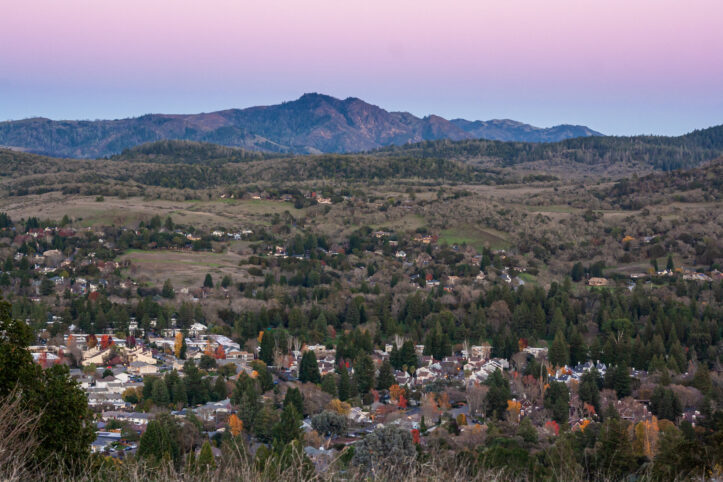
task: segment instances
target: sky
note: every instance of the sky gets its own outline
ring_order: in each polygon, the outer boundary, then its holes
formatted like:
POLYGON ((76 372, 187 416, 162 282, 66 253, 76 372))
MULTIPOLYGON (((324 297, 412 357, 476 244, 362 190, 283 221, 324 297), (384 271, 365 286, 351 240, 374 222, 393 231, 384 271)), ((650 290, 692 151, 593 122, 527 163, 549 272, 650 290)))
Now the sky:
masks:
POLYGON ((305 92, 319 92, 341 98, 356 97, 390 110, 476 120, 509 118, 543 127, 564 123, 581 124, 610 135, 645 134, 676 135, 723 122, 723 0, 361 0, 0 0, 0 121, 38 116, 56 119, 89 119, 130 117, 150 113, 192 113, 279 103, 297 98, 305 92))

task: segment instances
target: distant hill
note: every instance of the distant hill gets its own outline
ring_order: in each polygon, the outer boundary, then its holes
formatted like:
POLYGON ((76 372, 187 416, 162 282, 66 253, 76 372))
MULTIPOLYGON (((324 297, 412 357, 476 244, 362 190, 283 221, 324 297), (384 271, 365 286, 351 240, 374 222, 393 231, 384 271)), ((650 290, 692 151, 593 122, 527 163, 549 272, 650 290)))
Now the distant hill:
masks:
POLYGON ((392 156, 449 159, 507 167, 522 165, 534 165, 542 171, 553 165, 563 165, 573 171, 594 167, 600 170, 617 165, 624 165, 634 170, 671 170, 694 167, 723 155, 723 124, 674 137, 657 136, 603 137, 581 137, 553 143, 531 143, 482 140, 463 140, 455 143, 445 140, 429 141, 401 146, 390 146, 376 150, 375 154, 392 156))
POLYGON ((281 104, 190 115, 151 114, 129 119, 85 121, 57 121, 41 118, 0 122, 0 145, 50 156, 84 158, 106 157, 141 144, 169 139, 198 141, 251 150, 280 153, 336 153, 368 151, 386 146, 444 139, 459 140, 482 138, 510 141, 537 142, 554 142, 573 137, 601 135, 587 127, 562 125, 544 129, 509 120, 469 121, 458 119, 452 121, 433 115, 422 118, 403 112, 390 112, 356 98, 339 99, 321 94, 305 94, 297 100, 281 104))
POLYGON ((505 141, 515 141, 539 143, 556 142, 571 138, 595 136, 602 136, 602 134, 584 126, 572 125, 561 125, 548 128, 541 128, 511 120, 470 121, 462 119, 454 119, 450 122, 468 133, 474 138, 481 139, 505 141))

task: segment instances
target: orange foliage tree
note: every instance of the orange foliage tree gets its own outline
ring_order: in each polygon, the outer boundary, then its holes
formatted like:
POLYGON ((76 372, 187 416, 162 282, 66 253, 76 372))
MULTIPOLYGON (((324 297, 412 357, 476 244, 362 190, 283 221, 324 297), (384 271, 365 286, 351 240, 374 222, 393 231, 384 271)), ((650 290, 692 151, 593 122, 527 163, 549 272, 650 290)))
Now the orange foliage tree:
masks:
POLYGON ((519 422, 521 409, 521 402, 514 400, 507 400, 507 411, 509 415, 511 420, 515 422, 519 422))
POLYGON ((229 418, 228 422, 232 435, 235 436, 239 435, 243 429, 243 423, 241 419, 235 414, 231 414, 229 418))

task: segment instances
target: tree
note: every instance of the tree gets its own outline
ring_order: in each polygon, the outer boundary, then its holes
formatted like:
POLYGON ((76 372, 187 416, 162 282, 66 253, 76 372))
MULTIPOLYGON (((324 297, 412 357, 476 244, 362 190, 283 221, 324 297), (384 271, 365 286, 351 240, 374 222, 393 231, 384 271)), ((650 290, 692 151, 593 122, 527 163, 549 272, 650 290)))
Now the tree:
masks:
POLYGON ((546 409, 551 410, 553 419, 560 424, 567 423, 569 416, 569 392, 567 387, 564 383, 552 381, 545 392, 544 401, 544 405, 546 409))
POLYGON ((90 445, 95 437, 95 430, 93 416, 88 407, 86 396, 74 379, 70 377, 69 370, 66 365, 54 365, 41 373, 34 391, 27 393, 30 410, 40 414, 37 431, 42 442, 35 454, 38 460, 62 464, 66 470, 76 469, 88 459, 90 452, 90 445))
POLYGON ((563 332, 558 330, 550 347, 548 354, 548 358, 553 366, 560 367, 566 365, 569 359, 569 351, 563 332))
POLYGON ((620 480, 627 476, 633 469, 635 465, 635 461, 628 429, 627 424, 618 417, 607 417, 601 428, 595 450, 595 465, 600 476, 614 480, 620 480))
POLYGON ((57 464, 67 471, 80 467, 90 455, 90 444, 94 439, 94 427, 86 396, 75 380, 70 377, 68 368, 64 365, 55 365, 43 371, 34 361, 27 347, 33 338, 31 329, 26 323, 11 319, 11 304, 0 300, 0 397, 5 397, 17 388, 23 404, 33 414, 38 416, 36 433, 41 442, 34 455, 37 462, 57 464))
POLYGON ((168 299, 171 299, 175 297, 175 292, 172 284, 170 279, 167 279, 164 283, 163 288, 162 286, 161 296, 168 299))
POLYGON ((306 350, 303 355, 299 367, 299 380, 303 383, 309 382, 317 384, 321 382, 321 378, 315 353, 311 350, 306 350))
POLYGON ((346 434, 348 423, 347 417, 334 411, 328 410, 324 410, 324 411, 314 416, 311 421, 313 429, 319 433, 330 437, 339 436, 346 434))
POLYGON ((674 264, 672 254, 669 254, 667 258, 666 269, 668 271, 673 271, 674 269, 674 264))
POLYGON ((254 433, 259 441, 263 443, 272 443, 274 436, 274 429, 276 425, 278 417, 272 407, 267 404, 261 407, 258 411, 254 420, 254 433))
POLYGON ((213 388, 213 395, 216 400, 223 400, 227 398, 228 392, 225 380, 222 376, 217 376, 213 388))
POLYGON ((284 407, 280 420, 273 430, 274 438, 274 447, 278 449, 282 448, 292 441, 300 439, 302 434, 301 427, 301 416, 293 404, 290 403, 284 407))
POLYGON ((331 395, 336 398, 337 394, 337 382, 335 377, 332 373, 328 373, 322 377, 321 387, 322 391, 331 395))
POLYGON ((154 381, 153 385, 152 394, 152 398, 154 403, 159 406, 165 406, 169 404, 170 398, 166 384, 164 380, 159 378, 154 381))
POLYGON ((205 441, 202 446, 199 455, 196 465, 200 470, 205 471, 211 470, 215 469, 216 465, 212 450, 210 445, 208 441, 205 441))
POLYGON ((146 430, 141 437, 137 453, 139 458, 148 460, 154 464, 158 464, 165 459, 177 459, 179 455, 179 448, 177 442, 171 434, 167 425, 158 419, 153 419, 148 424, 146 430))
POLYGON ((228 275, 226 275, 222 278, 221 285, 224 288, 228 288, 228 286, 230 286, 232 282, 231 277, 228 275))
POLYGON ((392 385, 396 383, 394 376, 392 367, 389 361, 385 360, 382 364, 380 368, 378 377, 377 382, 377 389, 381 390, 384 389, 388 389, 392 385))
POLYGON ((205 288, 213 288, 214 286, 213 280, 211 274, 209 273, 207 273, 204 279, 203 286, 205 288))
POLYGON ((266 391, 270 390, 274 387, 273 378, 271 373, 264 362, 260 360, 254 360, 251 364, 251 366, 256 373, 256 379, 261 389, 261 393, 265 393, 266 391))
POLYGON ((602 383, 599 373, 595 368, 585 373, 581 378, 578 390, 578 394, 581 400, 591 405, 595 408, 596 413, 600 412, 600 387, 602 383))
POLYGON ((340 374, 338 381, 337 388, 338 396, 341 401, 346 401, 350 397, 351 393, 351 383, 348 371, 346 368, 342 368, 340 374))
POLYGON ((327 409, 345 416, 349 414, 351 409, 351 405, 338 399, 333 399, 328 403, 327 409))
POLYGON ((390 425, 377 428, 356 444, 352 463, 367 470, 375 471, 393 467, 397 469, 411 465, 417 452, 410 432, 394 425, 390 425))
POLYGON ((236 437, 242 432, 243 428, 243 423, 236 414, 231 414, 228 421, 229 426, 232 436, 236 437))
POLYGON ((681 403, 677 396, 673 390, 657 386, 654 391, 650 399, 650 408, 651 412, 661 419, 666 419, 675 422, 682 413, 682 408, 681 403))
POLYGON ((253 424, 260 407, 259 398, 255 381, 248 376, 245 372, 242 372, 237 379, 232 395, 232 403, 239 407, 237 412, 245 427, 252 428, 253 424))
POLYGON ((208 370, 216 368, 217 364, 215 358, 204 353, 201 357, 199 364, 199 368, 205 370, 209 371, 208 370))
POLYGON ((632 394, 632 379, 630 375, 630 370, 625 364, 620 364, 614 367, 612 379, 613 386, 612 387, 616 392, 619 399, 628 396, 632 394))
POLYGON ((260 351, 259 356, 262 361, 268 366, 273 366, 274 360, 274 353, 275 345, 273 335, 271 331, 268 330, 261 333, 260 346, 260 351))
POLYGON ((283 408, 290 404, 294 405, 297 411, 301 415, 305 414, 304 413, 303 397, 299 389, 295 387, 292 387, 287 390, 283 403, 283 408))
POLYGON ((182 347, 184 343, 184 338, 183 333, 179 331, 175 334, 174 349, 174 354, 177 359, 181 359, 181 353, 182 347))
POLYGON ((488 417, 495 416, 500 419, 504 417, 507 406, 507 402, 512 396, 508 383, 501 371, 498 369, 488 377, 485 383, 489 388, 486 398, 486 414, 488 417))
POLYGON ((573 265, 571 272, 571 277, 572 281, 577 282, 581 281, 585 274, 583 264, 580 262, 578 262, 573 265))
POLYGON ((372 359, 366 354, 360 354, 357 358, 354 364, 355 380, 359 393, 364 394, 369 392, 374 386, 374 382, 375 368, 372 359))

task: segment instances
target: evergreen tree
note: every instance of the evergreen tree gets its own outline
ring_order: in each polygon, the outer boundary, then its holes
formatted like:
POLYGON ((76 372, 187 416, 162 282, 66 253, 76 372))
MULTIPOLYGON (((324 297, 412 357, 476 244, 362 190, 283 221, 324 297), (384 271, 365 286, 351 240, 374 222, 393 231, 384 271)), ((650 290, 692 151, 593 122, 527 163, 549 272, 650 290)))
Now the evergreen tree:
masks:
POLYGON ((145 431, 140 439, 137 455, 142 459, 146 459, 155 464, 161 463, 162 460, 167 459, 176 460, 179 454, 179 450, 177 442, 168 430, 168 426, 160 420, 154 419, 149 422, 145 431))
POLYGON ((169 299, 171 299, 175 297, 175 292, 172 284, 170 279, 167 279, 164 283, 161 294, 162 297, 169 299))
POLYGON ((284 407, 280 420, 273 430, 273 438, 274 446, 277 450, 282 448, 292 441, 300 439, 302 434, 301 427, 301 416, 293 404, 290 403, 284 407))
POLYGON ((554 366, 560 367, 568 364, 569 358, 569 350, 564 335, 561 331, 558 330, 548 352, 548 358, 550 362, 554 366))
POLYGON ((216 400, 223 400, 227 398, 228 392, 225 380, 222 376, 217 376, 214 383, 213 392, 214 396, 216 400))
POLYGON ((334 375, 329 373, 322 377, 321 387, 322 391, 331 395, 335 398, 337 397, 337 383, 336 379, 334 375))
POLYGON ((377 389, 388 389, 392 385, 396 383, 393 372, 392 366, 388 361, 384 361, 381 366, 379 372, 377 383, 377 389))
POLYGON ((180 379, 175 380, 173 384, 172 391, 174 403, 182 407, 186 405, 188 401, 184 381, 180 379))
POLYGON ((311 350, 307 350, 303 355, 299 367, 299 380, 303 383, 309 382, 317 384, 321 382, 321 378, 315 353, 311 350))
POLYGON ((650 399, 650 408, 651 412, 661 419, 666 419, 675 422, 682 413, 682 407, 680 401, 673 390, 658 386, 655 389, 650 399))
POLYGON ((202 446, 196 463, 196 467, 200 470, 204 471, 211 470, 215 469, 216 465, 212 450, 210 445, 208 441, 205 441, 202 446))
POLYGON ((203 287, 208 288, 212 288, 215 286, 214 285, 212 277, 210 273, 207 273, 204 279, 203 286, 203 287))
POLYGON ((166 383, 161 379, 159 378, 154 381, 152 392, 152 398, 154 403, 159 406, 167 406, 170 401, 170 397, 167 388, 166 383))
POLYGON ((283 402, 283 406, 285 407, 291 403, 296 409, 298 414, 303 415, 304 413, 303 397, 299 389, 295 387, 288 389, 283 402))
POLYGON ((633 452, 627 424, 615 416, 607 416, 600 430, 595 452, 595 465, 600 476, 606 479, 616 480, 620 480, 628 476, 635 466, 635 458, 633 452))
POLYGON ((259 356, 262 361, 268 366, 273 366, 274 362, 274 355, 275 343, 272 331, 267 330, 263 332, 262 338, 260 344, 260 351, 259 356))
POLYGON ((567 422, 569 417, 569 392, 567 387, 564 383, 552 381, 545 392, 544 401, 544 407, 552 411, 552 418, 559 423, 562 424, 567 422))
POLYGON ((632 380, 630 374, 630 369, 625 365, 621 364, 616 366, 613 371, 613 384, 612 388, 615 390, 619 399, 632 395, 632 380))
POLYGON ((600 412, 600 389, 599 389, 601 382, 599 374, 595 368, 593 370, 586 372, 581 378, 578 390, 578 394, 581 400, 591 405, 595 408, 597 414, 600 412))
POLYGON ((259 409, 255 417, 253 426, 255 435, 260 442, 265 443, 272 443, 274 436, 274 428, 276 424, 277 418, 275 411, 269 405, 265 405, 259 409))
POLYGON ((407 367, 407 371, 413 367, 418 367, 419 365, 418 357, 414 345, 411 341, 407 340, 403 344, 401 348, 399 357, 401 365, 394 368, 401 369, 405 364, 407 367))
POLYGON ((358 391, 362 394, 368 393, 374 386, 374 382, 375 368, 372 360, 367 354, 363 354, 358 356, 354 364, 355 379, 358 391))
POLYGON ((672 254, 669 254, 667 260, 666 266, 666 270, 671 271, 675 270, 674 269, 674 264, 672 254))
POLYGON ((351 389, 350 387, 351 383, 348 371, 346 368, 342 368, 340 372, 340 376, 338 380, 337 388, 338 396, 339 400, 344 401, 348 400, 351 395, 351 389))
POLYGON ((500 370, 498 369, 489 376, 485 382, 489 389, 486 396, 486 414, 488 417, 495 416, 501 420, 504 416, 507 407, 507 403, 512 397, 508 382, 500 370))

